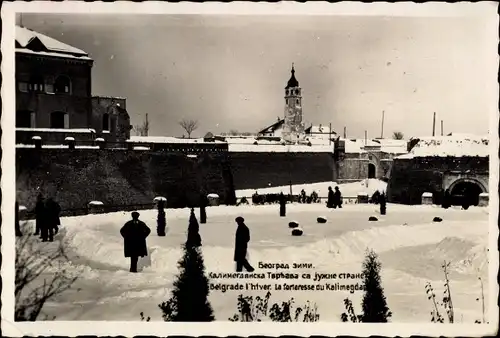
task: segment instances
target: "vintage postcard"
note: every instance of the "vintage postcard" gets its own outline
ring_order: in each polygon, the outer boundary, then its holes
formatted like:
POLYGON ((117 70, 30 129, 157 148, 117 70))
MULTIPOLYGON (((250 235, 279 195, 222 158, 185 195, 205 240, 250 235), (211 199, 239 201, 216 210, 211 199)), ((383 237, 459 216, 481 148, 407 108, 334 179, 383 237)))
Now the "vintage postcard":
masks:
POLYGON ((499 165, 498 4, 491 2, 469 3, 273 3, 45 2, 10 2, 2 5, 2 248, 2 331, 6 336, 267 335, 366 335, 484 336, 497 333, 498 326, 498 177, 499 165))

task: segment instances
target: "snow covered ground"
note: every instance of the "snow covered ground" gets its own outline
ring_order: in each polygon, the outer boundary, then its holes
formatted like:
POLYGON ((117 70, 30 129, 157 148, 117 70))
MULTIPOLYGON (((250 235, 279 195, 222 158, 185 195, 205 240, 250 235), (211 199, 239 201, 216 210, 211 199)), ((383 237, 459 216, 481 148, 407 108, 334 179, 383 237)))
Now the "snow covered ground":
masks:
MULTIPOLYGON (((287 217, 280 218, 277 205, 255 206, 223 206, 207 208, 208 224, 199 224, 203 243, 202 249, 207 272, 224 273, 234 271, 233 252, 235 226, 234 217, 243 216, 251 231, 249 259, 259 272, 276 272, 276 269, 258 269, 258 262, 273 263, 313 263, 314 269, 299 269, 292 272, 305 273, 360 273, 365 250, 372 247, 379 255, 382 265, 382 282, 394 322, 430 322, 431 305, 426 296, 424 286, 427 281, 431 281, 439 298, 442 292, 443 274, 440 267, 444 260, 452 262, 450 278, 457 322, 472 323, 481 317, 481 304, 475 300, 481 295, 477 274, 483 277, 486 300, 488 296, 487 265, 488 208, 471 208, 466 211, 451 208, 447 210, 430 206, 405 206, 388 204, 386 216, 380 216, 375 205, 347 205, 341 210, 326 209, 323 204, 295 204, 287 206, 287 217), (304 236, 292 238, 288 224, 292 220, 297 221, 304 230, 304 236), (329 221, 325 224, 315 223, 318 216, 325 216, 329 221), (435 215, 444 219, 442 223, 431 223, 435 215), (368 217, 373 215, 379 218, 379 222, 368 222, 368 217)), ((177 272, 177 263, 182 254, 180 246, 185 241, 189 215, 189 209, 167 210, 167 237, 156 236, 156 210, 141 211, 141 218, 153 230, 148 239, 149 256, 141 261, 142 272, 135 274, 128 273, 129 261, 123 257, 123 242, 118 230, 131 216, 124 212, 63 218, 60 234, 56 235, 56 241, 62 241, 67 245, 71 262, 69 267, 80 276, 74 287, 46 305, 44 312, 58 320, 139 320, 139 313, 143 312, 154 321, 162 319, 158 304, 167 299, 177 272)), ((294 297, 298 305, 308 300, 317 303, 321 321, 337 321, 344 310, 343 299, 349 297, 354 303, 356 310, 360 310, 361 292, 333 291, 272 291, 271 302, 276 302, 294 297)), ((226 320, 236 312, 238 291, 211 291, 210 298, 217 320, 226 320)), ((299 283, 291 280, 253 280, 219 279, 210 281, 216 283, 258 282, 264 284, 299 283)), ((355 284, 361 280, 335 280, 344 284, 355 284)), ((243 291, 247 294, 264 296, 265 292, 243 291)), ((55 242, 39 244, 46 246, 57 246, 55 242)), ((312 281, 299 281, 308 285, 312 281)))
MULTIPOLYGON (((323 182, 308 184, 302 184, 292 185, 292 190, 293 194, 299 194, 303 188, 307 195, 309 195, 314 191, 316 191, 320 197, 326 197, 328 193, 328 187, 331 186, 333 190, 335 186, 339 186, 340 191, 344 197, 356 197, 358 193, 364 192, 371 196, 377 189, 381 192, 386 191, 387 183, 377 179, 366 179, 361 181, 349 183, 339 184, 335 182, 323 182)), ((251 197, 256 191, 260 194, 278 193, 282 192, 287 195, 290 191, 290 185, 286 186, 280 186, 258 189, 252 189, 236 190, 236 198, 245 197, 251 197)))

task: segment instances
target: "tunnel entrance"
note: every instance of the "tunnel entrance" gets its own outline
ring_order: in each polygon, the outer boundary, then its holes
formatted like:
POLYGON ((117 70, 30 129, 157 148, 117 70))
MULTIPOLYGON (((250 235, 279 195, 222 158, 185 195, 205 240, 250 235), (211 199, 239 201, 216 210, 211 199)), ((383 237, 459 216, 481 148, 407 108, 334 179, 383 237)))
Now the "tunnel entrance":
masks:
POLYGON ((450 197, 451 201, 450 201, 452 205, 471 206, 477 206, 479 202, 479 196, 483 191, 479 184, 469 181, 462 181, 455 184, 452 188, 450 192, 450 197))

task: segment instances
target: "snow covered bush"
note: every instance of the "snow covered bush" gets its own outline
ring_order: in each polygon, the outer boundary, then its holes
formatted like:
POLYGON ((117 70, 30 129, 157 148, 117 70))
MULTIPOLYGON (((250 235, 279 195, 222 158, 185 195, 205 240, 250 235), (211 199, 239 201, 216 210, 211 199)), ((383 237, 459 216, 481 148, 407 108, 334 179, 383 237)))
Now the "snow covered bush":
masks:
MULTIPOLYGON (((47 302, 49 302, 71 287, 78 277, 68 269, 69 259, 66 254, 62 243, 52 250, 47 251, 45 246, 41 246, 36 236, 24 236, 16 238, 15 257, 15 310, 14 317, 15 321, 37 321, 43 313, 43 308, 47 302)), ((48 319, 45 315, 45 320, 48 319)))
POLYGON ((291 231, 292 236, 301 236, 303 234, 303 230, 300 228, 299 227, 292 229, 292 233, 291 231))
POLYGON ((341 320, 345 322, 382 323, 388 322, 388 321, 392 314, 387 305, 386 298, 381 283, 380 270, 381 272, 381 265, 378 259, 378 255, 372 250, 368 250, 363 263, 363 287, 364 293, 362 301, 362 314, 356 315, 351 301, 347 298, 343 301, 347 312, 342 313, 341 320))
POLYGON ((289 223, 289 228, 296 228, 300 225, 296 222, 294 221, 292 221, 290 222, 289 223))
POLYGON ((269 309, 269 300, 271 296, 271 292, 267 292, 266 296, 262 297, 244 296, 241 293, 238 297, 238 312, 228 321, 239 322, 253 322, 251 321, 261 322, 263 317, 274 322, 315 322, 319 321, 320 316, 317 311, 317 304, 310 304, 308 300, 305 305, 297 307, 293 310, 294 299, 292 297, 290 300, 282 302, 281 304, 275 302, 269 309))
POLYGON ((442 218, 438 217, 434 217, 433 220, 433 222, 442 222, 442 218))
POLYGON ((209 282, 206 276, 204 262, 200 249, 201 243, 201 239, 198 232, 199 228, 197 221, 194 215, 194 211, 192 208, 189 225, 187 242, 183 245, 184 254, 182 259, 178 262, 179 274, 176 280, 175 280, 171 297, 168 301, 159 304, 164 321, 185 322, 209 322, 215 320, 212 308, 208 300, 209 290, 209 282))
POLYGON ((370 216, 368 220, 371 221, 378 221, 378 219, 374 216, 370 216))
POLYGON ((328 220, 324 217, 321 216, 317 218, 317 223, 326 223, 327 221, 328 220))

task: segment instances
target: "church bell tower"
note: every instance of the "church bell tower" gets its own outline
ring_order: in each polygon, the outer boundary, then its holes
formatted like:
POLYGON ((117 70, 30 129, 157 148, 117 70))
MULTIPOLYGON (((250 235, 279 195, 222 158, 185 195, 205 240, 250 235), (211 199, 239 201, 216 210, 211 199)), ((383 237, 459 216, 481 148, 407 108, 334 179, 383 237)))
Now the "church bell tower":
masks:
POLYGON ((302 102, 301 89, 295 75, 294 65, 292 63, 291 76, 285 88, 285 110, 283 132, 283 137, 286 141, 294 143, 298 142, 304 132, 304 126, 302 122, 302 102))

